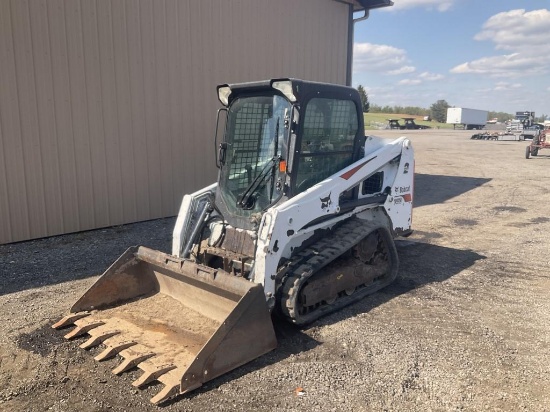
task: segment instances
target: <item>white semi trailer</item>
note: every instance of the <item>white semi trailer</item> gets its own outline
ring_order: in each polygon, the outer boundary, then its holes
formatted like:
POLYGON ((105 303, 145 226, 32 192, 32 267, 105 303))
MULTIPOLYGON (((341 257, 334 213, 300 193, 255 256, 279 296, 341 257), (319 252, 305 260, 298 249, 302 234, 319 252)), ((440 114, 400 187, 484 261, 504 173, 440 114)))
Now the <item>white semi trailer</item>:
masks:
POLYGON ((485 127, 488 117, 488 111, 473 109, 455 107, 447 109, 447 119, 446 123, 453 124, 455 129, 457 125, 462 126, 466 130, 470 130, 475 129, 480 130, 485 127))

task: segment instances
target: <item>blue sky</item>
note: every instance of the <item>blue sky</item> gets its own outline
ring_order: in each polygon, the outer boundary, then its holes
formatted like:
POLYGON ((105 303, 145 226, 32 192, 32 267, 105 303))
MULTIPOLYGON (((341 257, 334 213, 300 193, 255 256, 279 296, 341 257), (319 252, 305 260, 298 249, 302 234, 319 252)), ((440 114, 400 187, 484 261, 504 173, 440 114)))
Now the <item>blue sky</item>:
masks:
POLYGON ((355 24, 353 86, 364 85, 371 103, 382 105, 418 106, 427 108, 437 100, 444 99, 452 106, 513 113, 526 110, 535 111, 537 116, 550 113, 550 0, 394 0, 394 6, 371 11, 369 19, 355 24))

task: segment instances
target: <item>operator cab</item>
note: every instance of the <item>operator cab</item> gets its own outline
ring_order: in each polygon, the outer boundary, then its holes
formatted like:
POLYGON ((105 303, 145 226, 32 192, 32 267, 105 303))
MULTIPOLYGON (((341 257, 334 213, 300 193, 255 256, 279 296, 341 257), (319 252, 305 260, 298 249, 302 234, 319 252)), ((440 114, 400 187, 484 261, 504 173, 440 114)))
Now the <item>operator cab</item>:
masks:
POLYGON ((217 164, 220 170, 215 204, 231 226, 253 230, 265 210, 304 191, 359 159, 364 143, 364 130, 360 99, 356 90, 348 87, 291 79, 275 79, 262 82, 218 86, 218 98, 225 107, 220 110, 226 113, 223 137, 217 148, 217 164))

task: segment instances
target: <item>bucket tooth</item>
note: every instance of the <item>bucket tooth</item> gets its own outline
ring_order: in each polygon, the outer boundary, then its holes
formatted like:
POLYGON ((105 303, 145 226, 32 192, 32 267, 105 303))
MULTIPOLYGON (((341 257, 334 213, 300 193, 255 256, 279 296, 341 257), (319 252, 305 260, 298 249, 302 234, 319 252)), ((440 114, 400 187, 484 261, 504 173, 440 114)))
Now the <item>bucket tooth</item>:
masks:
POLYGON ((136 380, 131 384, 135 387, 140 387, 145 385, 157 379, 162 375, 176 368, 175 364, 152 365, 143 363, 137 366, 145 372, 136 380))
POLYGON ((129 340, 131 341, 121 341, 114 343, 110 343, 106 345, 107 347, 106 349, 94 358, 96 361, 100 361, 108 359, 113 357, 121 351, 137 344, 137 342, 129 340))
POLYGON ((164 402, 173 397, 179 394, 180 382, 176 382, 165 386, 157 395, 150 399, 150 402, 156 405, 160 403, 164 402))
POLYGON ((74 322, 76 327, 70 332, 64 336, 67 339, 71 339, 83 335, 87 333, 93 329, 98 327, 104 325, 103 321, 91 319, 92 320, 85 319, 81 319, 74 322))
POLYGON ((154 404, 158 404, 164 402, 169 399, 179 394, 184 392, 181 391, 181 385, 183 374, 186 370, 181 368, 177 368, 173 370, 158 377, 157 380, 166 386, 155 396, 150 400, 154 404))
POLYGON ((89 332, 92 336, 85 342, 78 347, 84 349, 88 349, 97 346, 102 343, 107 339, 116 335, 120 334, 120 331, 103 331, 98 335, 95 330, 89 332))
POLYGON ((137 365, 145 360, 155 356, 155 353, 151 352, 147 352, 135 350, 133 346, 120 352, 119 355, 123 357, 124 361, 117 367, 112 370, 114 374, 118 375, 137 366, 137 365))
POLYGON ((53 327, 51 328, 58 329, 72 325, 77 320, 90 315, 90 312, 86 311, 82 311, 84 312, 72 313, 64 317, 60 320, 51 326, 53 327))

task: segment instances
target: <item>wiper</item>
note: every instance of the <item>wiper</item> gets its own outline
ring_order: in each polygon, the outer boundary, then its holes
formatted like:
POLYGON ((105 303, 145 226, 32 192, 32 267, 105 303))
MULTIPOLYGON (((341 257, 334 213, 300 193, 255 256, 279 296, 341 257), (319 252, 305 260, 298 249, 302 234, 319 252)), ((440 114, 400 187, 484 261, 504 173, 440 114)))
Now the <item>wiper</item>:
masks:
POLYGON ((276 172, 275 167, 281 157, 277 155, 279 142, 279 130, 280 118, 277 118, 277 121, 275 129, 274 144, 274 152, 273 156, 264 167, 237 201, 237 206, 243 209, 250 209, 254 206, 249 203, 252 195, 255 192, 270 174, 272 177, 272 183, 270 193, 270 203, 272 200, 273 186, 276 172))
POLYGON ((276 164, 280 157, 272 157, 268 162, 237 201, 237 206, 243 209, 249 209, 253 207, 249 203, 251 196, 271 173, 276 164))

